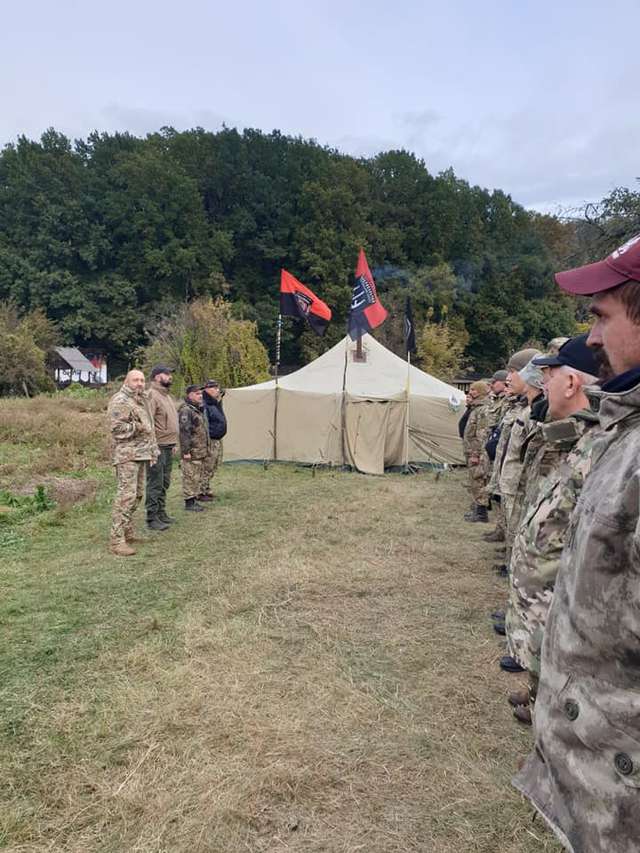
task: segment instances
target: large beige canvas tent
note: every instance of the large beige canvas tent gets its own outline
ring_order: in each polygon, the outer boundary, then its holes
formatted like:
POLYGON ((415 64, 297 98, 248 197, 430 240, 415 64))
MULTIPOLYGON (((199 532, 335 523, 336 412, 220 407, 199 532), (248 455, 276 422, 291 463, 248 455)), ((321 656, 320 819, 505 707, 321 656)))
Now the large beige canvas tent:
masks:
POLYGON ((357 361, 356 345, 348 337, 314 361, 294 373, 280 378, 277 386, 274 380, 242 388, 230 389, 224 400, 229 429, 224 442, 224 460, 277 460, 307 463, 348 464, 365 473, 382 474, 385 468, 410 463, 461 463, 463 459, 457 424, 464 402, 463 392, 406 363, 369 335, 362 338, 364 360, 357 361))

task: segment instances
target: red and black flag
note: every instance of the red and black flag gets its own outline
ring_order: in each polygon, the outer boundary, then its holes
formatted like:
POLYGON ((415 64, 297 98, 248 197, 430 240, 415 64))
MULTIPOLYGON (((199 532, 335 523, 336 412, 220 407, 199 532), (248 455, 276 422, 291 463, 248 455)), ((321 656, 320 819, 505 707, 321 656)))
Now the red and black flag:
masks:
POLYGON ((353 289, 351 305, 348 322, 348 332, 352 341, 382 324, 387 316, 387 311, 379 302, 374 281, 363 250, 361 248, 355 274, 355 283, 353 289))
POLYGON ((324 334, 332 316, 331 309, 309 289, 288 272, 282 268, 281 273, 280 298, 280 313, 285 316, 292 316, 307 321, 314 332, 320 336, 324 334))

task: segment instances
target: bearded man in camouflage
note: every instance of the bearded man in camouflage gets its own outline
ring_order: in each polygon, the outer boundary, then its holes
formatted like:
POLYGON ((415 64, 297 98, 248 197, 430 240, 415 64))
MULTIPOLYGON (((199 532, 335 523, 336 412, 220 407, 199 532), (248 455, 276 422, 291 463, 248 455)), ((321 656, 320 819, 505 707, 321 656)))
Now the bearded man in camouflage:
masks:
POLYGON ((110 551, 119 556, 133 556, 136 552, 131 543, 144 540, 136 539, 133 526, 133 514, 143 498, 146 463, 155 463, 159 454, 155 436, 154 424, 149 407, 144 374, 139 370, 130 370, 126 377, 123 386, 111 399, 108 406, 108 418, 111 442, 111 454, 117 480, 117 490, 113 508, 110 542, 110 551))
POLYGON ((597 416, 591 411, 584 387, 595 382, 598 367, 592 351, 586 346, 586 334, 565 343, 556 355, 546 355, 533 360, 534 364, 542 369, 545 395, 548 403, 547 421, 540 426, 541 444, 527 466, 531 472, 523 502, 523 512, 515 535, 510 564, 510 591, 507 615, 507 638, 509 653, 529 674, 529 688, 510 694, 509 701, 515 707, 514 714, 519 721, 531 725, 531 708, 536 696, 540 665, 540 647, 568 524, 590 465, 591 451, 596 432, 597 416))
POLYGON ((591 310, 596 318, 587 343, 607 359, 611 368, 601 376, 608 377, 596 395, 601 432, 594 443, 591 468, 570 521, 543 640, 540 681, 534 719, 535 747, 513 784, 530 799, 570 853, 632 853, 640 848, 640 274, 640 234, 600 262, 556 275, 556 281, 566 292, 592 296, 591 310))

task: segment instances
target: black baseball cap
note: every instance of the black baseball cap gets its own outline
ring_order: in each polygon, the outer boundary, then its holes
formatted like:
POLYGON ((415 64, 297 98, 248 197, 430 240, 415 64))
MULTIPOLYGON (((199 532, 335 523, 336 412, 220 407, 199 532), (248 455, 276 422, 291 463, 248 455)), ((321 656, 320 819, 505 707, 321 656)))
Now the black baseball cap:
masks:
POLYGON ((191 393, 202 390, 202 386, 196 384, 192 384, 187 386, 185 390, 185 394, 188 395, 191 393))
POLYGON ((156 365, 151 369, 150 376, 151 378, 164 373, 168 374, 172 374, 174 371, 174 369, 165 365, 156 365))
POLYGON ((202 387, 204 388, 202 389, 209 388, 219 388, 220 386, 218 381, 214 380, 208 380, 202 387))
POLYGON ((599 372, 599 366, 594 354, 594 350, 587 346, 588 333, 569 339, 559 350, 557 354, 546 356, 542 355, 533 359, 533 364, 539 367, 547 367, 568 366, 574 369, 590 375, 597 376, 599 372))

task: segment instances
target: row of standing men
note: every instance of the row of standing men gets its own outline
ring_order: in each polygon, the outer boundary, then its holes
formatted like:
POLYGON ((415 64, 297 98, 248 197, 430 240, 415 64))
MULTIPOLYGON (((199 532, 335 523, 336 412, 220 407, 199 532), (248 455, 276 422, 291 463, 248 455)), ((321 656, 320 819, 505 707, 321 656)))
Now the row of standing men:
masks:
POLYGON ((170 393, 173 369, 165 365, 157 365, 151 370, 148 390, 143 371, 133 369, 128 373, 121 388, 110 400, 107 413, 112 461, 116 475, 117 487, 113 505, 110 539, 110 551, 118 556, 131 556, 136 553, 135 544, 146 541, 135 532, 133 515, 145 496, 147 530, 163 533, 176 519, 167 514, 166 502, 175 456, 180 456, 185 511, 202 512, 203 505, 216 499, 211 492, 211 481, 222 460, 222 441, 228 428, 222 402, 224 391, 216 380, 210 380, 202 385, 188 385, 183 402, 177 407, 170 393))
POLYGON ((567 525, 589 464, 597 420, 584 389, 596 382, 599 368, 594 352, 586 344, 587 334, 572 339, 562 338, 551 340, 544 354, 536 349, 525 349, 511 355, 506 370, 496 372, 489 383, 477 382, 470 388, 467 418, 463 438, 474 502, 466 521, 488 521, 487 505, 496 504, 496 529, 484 536, 485 541, 497 543, 503 561, 494 565, 499 575, 509 579, 509 594, 506 609, 493 612, 494 630, 507 638, 507 654, 499 661, 503 671, 529 674, 526 688, 508 694, 516 719, 530 726, 537 690, 542 639, 567 525))
POLYGON ((503 670, 527 674, 527 686, 508 695, 518 721, 533 724, 536 744, 512 782, 540 813, 570 853, 629 853, 640 850, 640 234, 598 263, 556 274, 556 282, 569 294, 590 296, 594 322, 590 333, 550 344, 545 353, 529 349, 512 354, 505 371, 496 372, 489 383, 473 383, 461 425, 473 504, 466 521, 486 523, 490 506, 496 506, 496 527, 483 538, 504 548, 505 561, 496 567, 510 583, 506 611, 492 613, 495 631, 506 636, 507 652, 499 662, 503 670))

